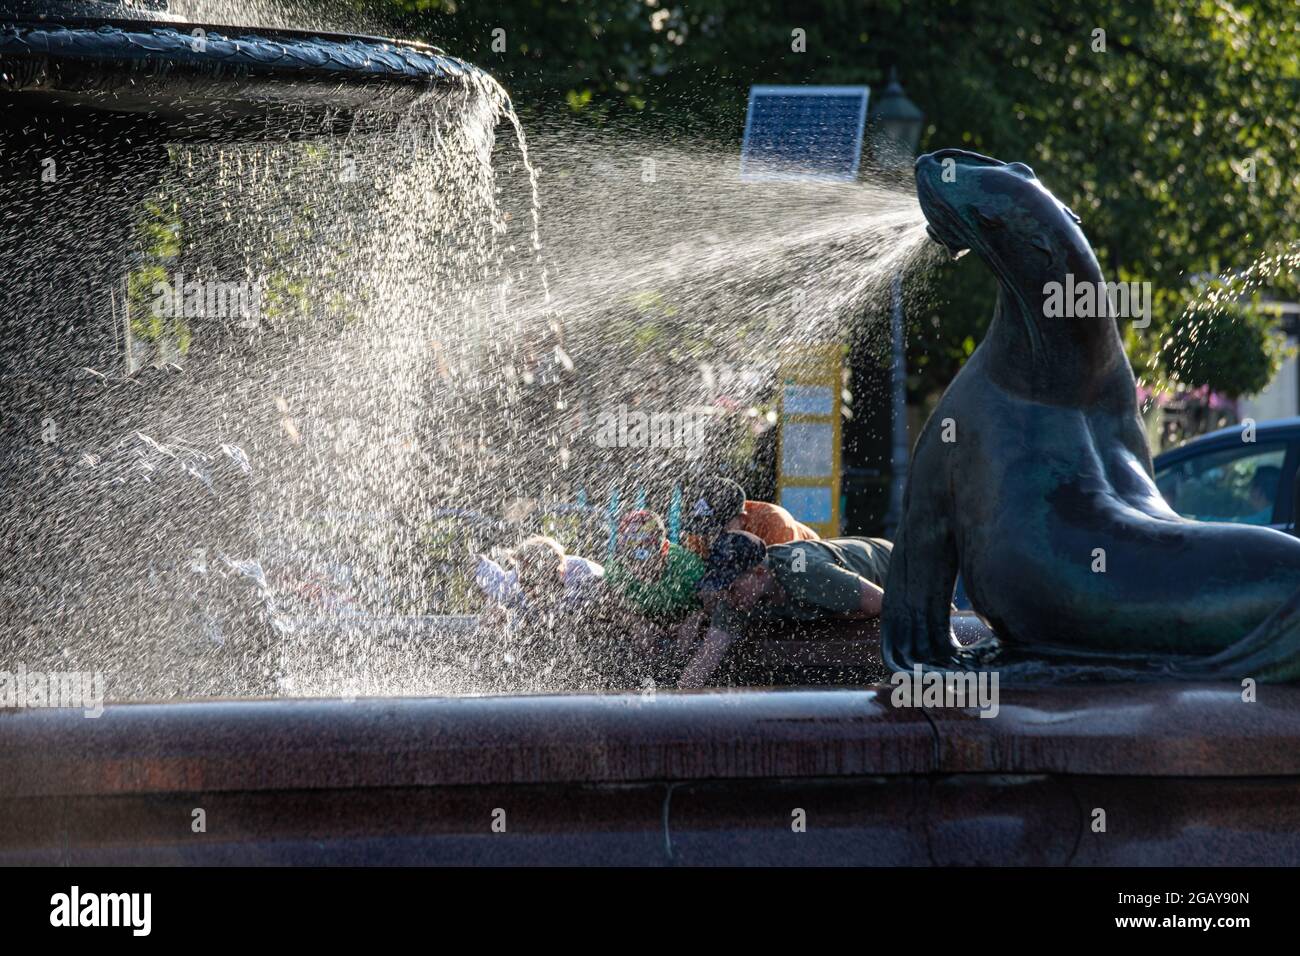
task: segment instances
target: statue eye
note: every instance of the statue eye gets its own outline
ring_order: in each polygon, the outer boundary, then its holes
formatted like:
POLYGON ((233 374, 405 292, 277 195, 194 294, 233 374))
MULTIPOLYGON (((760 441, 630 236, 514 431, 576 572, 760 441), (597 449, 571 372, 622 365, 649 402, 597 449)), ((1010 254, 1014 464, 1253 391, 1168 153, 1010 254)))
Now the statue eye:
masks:
POLYGON ((974 207, 973 211, 976 218, 981 225, 989 229, 1000 228, 1003 224, 1001 219, 979 207, 974 207))
POLYGON ((1054 255, 1052 246, 1047 237, 1041 234, 1034 234, 1030 240, 1030 244, 1041 251, 1045 256, 1049 265, 1054 261, 1054 255))

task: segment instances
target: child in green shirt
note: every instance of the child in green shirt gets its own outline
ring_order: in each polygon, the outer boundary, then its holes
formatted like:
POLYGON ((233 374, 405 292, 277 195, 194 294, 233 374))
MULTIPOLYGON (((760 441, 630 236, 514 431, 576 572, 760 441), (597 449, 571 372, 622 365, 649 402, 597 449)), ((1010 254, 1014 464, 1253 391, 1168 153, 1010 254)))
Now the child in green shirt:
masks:
POLYGON ((670 542, 661 519, 649 510, 637 510, 626 515, 620 523, 616 537, 614 554, 606 572, 606 582, 622 599, 630 612, 641 620, 631 622, 629 630, 632 640, 640 642, 645 653, 656 656, 669 628, 678 633, 689 632, 693 639, 701 623, 698 585, 705 572, 704 562, 688 549, 670 542))

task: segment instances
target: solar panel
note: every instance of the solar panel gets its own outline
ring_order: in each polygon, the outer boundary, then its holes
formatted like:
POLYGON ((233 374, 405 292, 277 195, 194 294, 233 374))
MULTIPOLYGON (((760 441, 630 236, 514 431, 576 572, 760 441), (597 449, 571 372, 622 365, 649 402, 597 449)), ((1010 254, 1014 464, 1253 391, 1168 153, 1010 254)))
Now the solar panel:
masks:
POLYGON ((745 180, 800 180, 852 181, 856 176, 859 165, 869 91, 867 86, 755 86, 751 88, 741 159, 741 178, 745 180))

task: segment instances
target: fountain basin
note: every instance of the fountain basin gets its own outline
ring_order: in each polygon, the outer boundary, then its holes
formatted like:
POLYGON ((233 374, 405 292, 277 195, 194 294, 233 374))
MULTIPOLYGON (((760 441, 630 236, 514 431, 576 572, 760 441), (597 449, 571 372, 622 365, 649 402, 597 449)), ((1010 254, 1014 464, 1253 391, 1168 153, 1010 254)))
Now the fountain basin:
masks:
POLYGON ((89 114, 145 123, 170 140, 329 136, 364 128, 392 126, 420 99, 442 86, 466 88, 484 82, 484 73, 426 44, 373 37, 272 29, 117 19, 0 14, 0 111, 72 116, 89 114))
POLYGON ((1235 685, 1183 684, 1002 689, 999 716, 985 720, 972 708, 894 708, 889 686, 833 690, 753 690, 527 697, 264 701, 110 705, 97 720, 74 710, 0 711, 0 760, 10 771, 0 782, 0 864, 257 863, 551 864, 1164 865, 1293 864, 1300 859, 1300 688, 1270 687, 1258 702, 1245 702, 1235 685), (197 837, 188 825, 195 806, 222 824, 197 837), (506 810, 505 832, 492 832, 493 807, 506 810), (791 831, 795 808, 806 814, 806 832, 791 831), (1105 809, 1105 831, 1094 829, 1096 808, 1105 809))

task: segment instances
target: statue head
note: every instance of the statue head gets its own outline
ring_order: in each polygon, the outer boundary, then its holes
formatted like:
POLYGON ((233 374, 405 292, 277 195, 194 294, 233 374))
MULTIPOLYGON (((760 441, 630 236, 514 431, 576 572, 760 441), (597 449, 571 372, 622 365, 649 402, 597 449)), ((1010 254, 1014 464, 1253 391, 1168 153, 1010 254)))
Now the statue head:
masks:
POLYGON ((1081 229, 1079 217, 1041 185, 1031 168, 1022 163, 1007 163, 965 150, 945 149, 921 156, 916 163, 917 192, 930 236, 956 257, 972 249, 1005 285, 1020 286, 1020 277, 1030 277, 1040 285, 1043 274, 1058 275, 1070 272, 1089 281, 1100 276, 1095 257, 1081 229))

